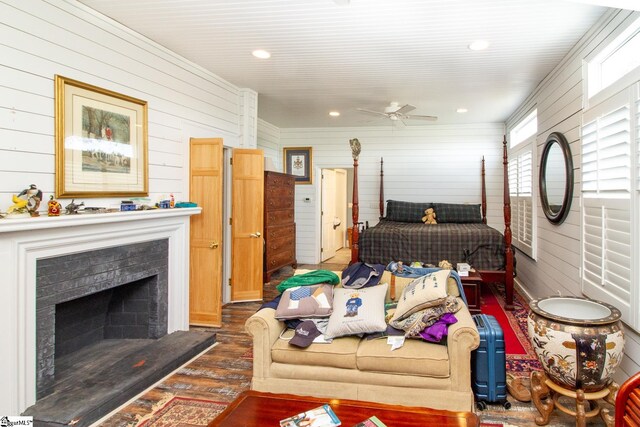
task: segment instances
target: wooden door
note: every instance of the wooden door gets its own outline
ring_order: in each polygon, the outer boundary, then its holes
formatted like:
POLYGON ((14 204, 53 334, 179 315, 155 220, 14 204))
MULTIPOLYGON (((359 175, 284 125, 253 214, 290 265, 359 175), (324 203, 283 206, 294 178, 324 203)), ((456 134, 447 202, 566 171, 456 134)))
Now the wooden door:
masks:
POLYGON ((223 140, 219 138, 205 139, 190 138, 190 201, 196 202, 202 209, 202 214, 191 216, 190 231, 190 324, 204 326, 221 326, 222 318, 221 312, 222 292, 222 195, 223 140))
POLYGON ((264 168, 263 151, 258 149, 234 149, 232 156, 232 223, 231 227, 232 239, 232 246, 231 301, 262 300, 263 284, 262 280, 264 241, 263 236, 263 220, 264 168))
POLYGON ((322 238, 321 261, 324 261, 335 256, 335 234, 334 225, 336 204, 335 203, 336 198, 335 193, 336 175, 334 170, 326 169, 322 169, 321 196, 321 211, 322 231, 321 229, 322 238))

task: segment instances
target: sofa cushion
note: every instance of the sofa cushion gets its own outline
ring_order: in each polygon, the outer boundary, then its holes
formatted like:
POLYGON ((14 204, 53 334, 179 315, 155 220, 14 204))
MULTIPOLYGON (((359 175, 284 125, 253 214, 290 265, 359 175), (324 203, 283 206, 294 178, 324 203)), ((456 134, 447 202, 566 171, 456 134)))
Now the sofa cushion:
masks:
POLYGON ((372 287, 357 289, 350 289, 338 288, 334 289, 334 298, 333 311, 329 319, 329 323, 325 332, 325 337, 332 338, 348 335, 353 335, 367 333, 386 331, 385 312, 384 301, 388 286, 387 284, 381 284, 372 287))
POLYGON ((350 369, 356 369, 356 354, 360 338, 358 337, 348 337, 336 338, 329 344, 313 344, 303 349, 290 345, 288 342, 286 333, 292 336, 294 331, 286 331, 283 335, 284 339, 277 339, 271 350, 272 360, 277 363, 291 364, 296 365, 323 366, 350 369))
POLYGON ((447 295, 447 280, 451 270, 439 270, 418 278, 404 288, 400 297, 398 300, 398 304, 394 315, 393 320, 401 319, 417 311, 443 303, 447 295))
POLYGON ((384 338, 383 339, 362 340, 357 350, 357 366, 359 370, 364 371, 423 376, 428 377, 449 377, 449 358, 446 346, 414 340, 406 340, 402 347, 392 351, 384 338))

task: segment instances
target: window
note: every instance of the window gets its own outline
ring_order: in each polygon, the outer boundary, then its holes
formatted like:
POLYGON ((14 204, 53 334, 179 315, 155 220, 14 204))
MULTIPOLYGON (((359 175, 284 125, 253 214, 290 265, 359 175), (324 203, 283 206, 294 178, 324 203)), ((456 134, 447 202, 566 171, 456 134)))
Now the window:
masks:
POLYGON ((517 125, 510 131, 510 148, 513 148, 522 143, 529 138, 537 134, 537 109, 535 109, 525 118, 517 125))
POLYGON ((535 146, 535 137, 533 136, 522 142, 516 150, 512 150, 509 154, 508 175, 512 214, 512 229, 513 243, 519 250, 535 259, 536 255, 535 250, 534 227, 535 216, 534 207, 533 162, 535 146))
POLYGON ((640 331, 640 320, 638 316, 639 297, 638 282, 640 271, 638 260, 640 243, 639 227, 635 225, 638 221, 640 182, 640 127, 640 84, 636 83, 583 112, 582 132, 582 242, 583 250, 582 273, 582 290, 587 296, 610 303, 621 310, 624 321, 635 329, 640 331))
POLYGON ((599 52, 592 58, 587 60, 587 92, 589 100, 604 89, 607 88, 635 69, 640 66, 640 55, 636 54, 640 51, 640 18, 639 18, 618 35, 610 44, 599 52))

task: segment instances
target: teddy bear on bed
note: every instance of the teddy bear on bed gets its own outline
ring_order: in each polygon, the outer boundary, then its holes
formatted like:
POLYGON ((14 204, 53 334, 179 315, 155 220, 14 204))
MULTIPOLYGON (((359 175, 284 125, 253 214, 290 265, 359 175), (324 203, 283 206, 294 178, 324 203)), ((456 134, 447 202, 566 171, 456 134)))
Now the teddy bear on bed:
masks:
POLYGON ((433 208, 429 208, 425 210, 425 216, 423 216, 422 221, 426 224, 437 224, 436 218, 436 214, 433 208))

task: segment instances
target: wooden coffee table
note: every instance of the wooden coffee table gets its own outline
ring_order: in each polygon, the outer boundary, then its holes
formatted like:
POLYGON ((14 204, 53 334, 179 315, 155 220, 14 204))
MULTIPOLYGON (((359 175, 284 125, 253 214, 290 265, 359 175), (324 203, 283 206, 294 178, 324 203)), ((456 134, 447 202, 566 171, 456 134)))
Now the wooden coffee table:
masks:
POLYGON ((389 427, 423 427, 428 426, 451 427, 479 426, 479 418, 471 412, 456 412, 426 408, 408 407, 382 404, 370 402, 338 399, 329 399, 283 394, 276 394, 253 391, 245 391, 233 402, 215 419, 209 423, 207 427, 259 427, 270 426, 277 427, 281 419, 312 409, 326 403, 330 405, 342 423, 342 427, 350 427, 372 416, 376 416, 389 427))

